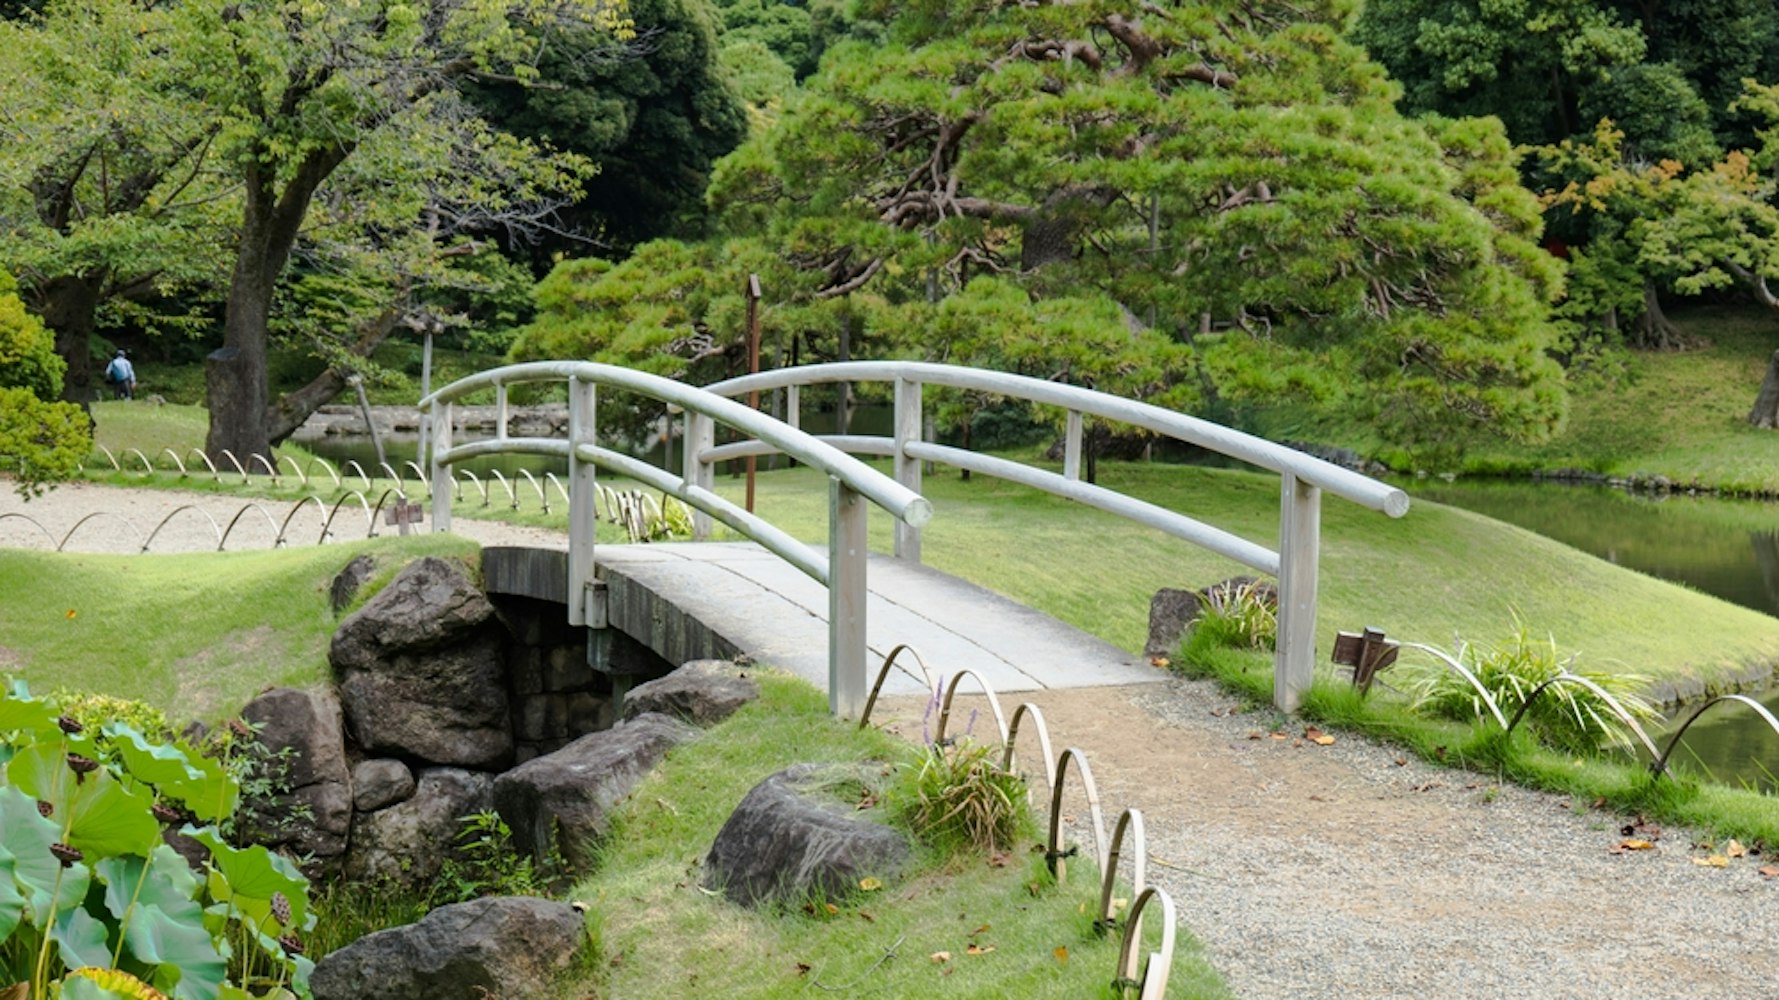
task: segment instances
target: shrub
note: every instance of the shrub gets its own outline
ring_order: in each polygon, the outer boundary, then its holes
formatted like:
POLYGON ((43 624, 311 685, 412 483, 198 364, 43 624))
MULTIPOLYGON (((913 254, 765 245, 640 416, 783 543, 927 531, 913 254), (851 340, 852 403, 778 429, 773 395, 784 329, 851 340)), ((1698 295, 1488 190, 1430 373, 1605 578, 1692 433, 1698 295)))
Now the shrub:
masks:
POLYGON ((1000 767, 997 748, 963 737, 949 745, 930 744, 916 751, 894 794, 902 818, 920 840, 946 855, 1011 849, 1019 835, 1032 827, 1023 778, 1000 767))
POLYGON ((1246 582, 1226 590, 1213 589, 1200 615, 1191 625, 1196 642, 1214 646, 1244 649, 1271 650, 1276 648, 1277 630, 1276 590, 1256 582, 1246 582))
MULTIPOLYGON (((1639 693, 1648 683, 1641 675, 1578 669, 1575 656, 1560 657, 1554 639, 1534 640, 1527 626, 1515 618, 1515 631, 1506 643, 1484 648, 1460 642, 1455 659, 1474 675, 1510 722, 1538 686, 1564 673, 1590 681, 1612 696, 1631 715, 1641 722, 1659 717, 1655 707, 1639 693)), ((1602 746, 1628 744, 1632 733, 1596 693, 1577 684, 1560 683, 1547 688, 1527 710, 1526 721, 1548 742, 1569 752, 1591 752, 1602 746)), ((1416 709, 1466 722, 1485 714, 1486 709, 1476 689, 1454 671, 1442 666, 1413 673, 1405 687, 1416 709)))

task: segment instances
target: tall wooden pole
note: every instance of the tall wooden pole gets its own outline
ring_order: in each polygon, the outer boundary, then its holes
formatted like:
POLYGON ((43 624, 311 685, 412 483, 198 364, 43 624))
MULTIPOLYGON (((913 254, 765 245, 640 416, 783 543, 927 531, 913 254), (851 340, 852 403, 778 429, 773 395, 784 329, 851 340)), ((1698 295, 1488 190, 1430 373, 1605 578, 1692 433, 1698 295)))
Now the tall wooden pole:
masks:
MULTIPOLYGON (((761 290, 758 274, 749 274, 747 282, 748 370, 750 374, 758 373, 760 362, 760 330, 758 310, 761 290)), ((754 511, 755 495, 756 455, 749 454, 745 460, 746 477, 745 508, 750 513, 754 511)), ((755 389, 748 392, 748 404, 751 409, 759 410, 759 391, 755 389)))

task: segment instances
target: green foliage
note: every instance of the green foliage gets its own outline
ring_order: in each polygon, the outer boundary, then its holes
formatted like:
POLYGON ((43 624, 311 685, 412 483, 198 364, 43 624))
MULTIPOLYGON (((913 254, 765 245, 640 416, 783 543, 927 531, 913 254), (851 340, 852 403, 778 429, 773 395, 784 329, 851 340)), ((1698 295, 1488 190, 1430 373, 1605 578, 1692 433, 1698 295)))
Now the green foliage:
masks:
POLYGON ((1023 778, 1001 768, 999 747, 963 736, 945 745, 931 744, 911 751, 913 759, 902 766, 897 783, 888 794, 892 804, 917 837, 944 856, 1007 851, 1033 826, 1023 778))
POLYGON ((1398 117, 1379 69, 1336 36, 1343 15, 1331 4, 1294 9, 1290 23, 1258 17, 1221 21, 1194 4, 1167 18, 1128 19, 1113 4, 902 6, 889 43, 834 45, 795 106, 716 168, 710 196, 730 230, 766 241, 805 277, 771 292, 792 302, 856 301, 853 353, 970 360, 1180 403, 1283 398, 1378 419, 1395 440, 1447 447, 1483 429, 1538 439, 1561 422, 1561 373, 1541 356, 1551 336, 1546 301, 1557 289, 1559 266, 1537 251, 1537 207, 1516 182, 1510 145, 1486 124, 1431 130, 1398 117))
POLYGON ((313 926, 305 881, 288 862, 259 847, 238 849, 221 840, 213 826, 184 826, 180 831, 207 846, 211 859, 199 873, 162 841, 162 828, 181 813, 212 821, 225 817, 236 797, 235 783, 222 767, 184 744, 153 741, 124 723, 111 720, 96 730, 34 698, 15 682, 0 699, 0 724, 7 761, 0 787, 0 843, 6 859, 0 872, 0 972, 7 982, 29 981, 32 995, 44 996, 75 969, 119 966, 177 1000, 214 997, 231 986, 253 996, 273 996, 287 987, 302 990, 312 963, 302 957, 299 936, 313 926))
POLYGON ((11 467, 16 473, 16 490, 28 499, 41 493, 47 484, 72 478, 91 446, 90 423, 77 405, 55 402, 62 392, 65 363, 55 352, 54 337, 14 293, 14 280, 2 269, 0 291, 0 468, 11 467))
POLYGON ((1195 647, 1219 647, 1239 649, 1273 650, 1277 643, 1277 591, 1271 587, 1248 581, 1226 591, 1215 591, 1204 601, 1201 613, 1192 623, 1187 643, 1195 647))
MULTIPOLYGON (((548 887, 545 874, 539 871, 531 855, 517 849, 510 828, 496 811, 476 812, 461 819, 462 827, 457 839, 461 858, 449 858, 444 862, 434 893, 439 905, 467 901, 489 895, 545 895, 548 887)), ((566 867, 558 857, 554 868, 560 872, 566 867)))
MULTIPOLYGON (((1575 675, 1602 688, 1639 722, 1656 720, 1660 714, 1641 693, 1648 686, 1648 677, 1621 671, 1611 672, 1577 668, 1575 655, 1560 656, 1554 638, 1536 640, 1525 623, 1516 619, 1514 632, 1507 641, 1484 648, 1461 642, 1454 658, 1468 669, 1510 720, 1539 686, 1563 674, 1575 675)), ((1633 735, 1602 698, 1586 687, 1568 683, 1551 684, 1526 708, 1526 721, 1547 740, 1563 750, 1580 753, 1595 750, 1603 744, 1629 744, 1633 735)), ((1492 720, 1480 695, 1467 680, 1440 663, 1414 674, 1406 686, 1416 708, 1461 721, 1476 719, 1492 720)))
POLYGON ((60 395, 66 366, 62 359, 55 354, 54 338, 38 318, 27 312, 23 301, 11 291, 2 291, 0 295, 0 387, 23 388, 42 400, 54 400, 60 395))

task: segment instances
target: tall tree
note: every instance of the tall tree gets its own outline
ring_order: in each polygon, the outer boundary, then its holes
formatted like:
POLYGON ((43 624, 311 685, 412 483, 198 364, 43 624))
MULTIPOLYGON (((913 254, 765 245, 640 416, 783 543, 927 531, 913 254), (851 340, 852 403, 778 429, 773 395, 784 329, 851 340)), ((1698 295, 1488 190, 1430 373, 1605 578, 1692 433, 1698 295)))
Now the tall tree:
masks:
MULTIPOLYGON (((1033 302, 1100 299, 1113 313, 1078 306, 1052 314, 1119 316, 1130 341, 1152 336, 1189 349, 1169 354, 1170 370, 1132 379, 1134 392, 1181 387, 1235 396, 1297 395, 1378 418, 1398 439, 1440 444, 1479 427, 1536 438, 1562 418, 1561 373, 1542 354, 1550 333, 1546 302, 1560 281, 1560 266, 1537 248, 1538 206, 1519 185, 1501 129, 1479 122, 1420 124, 1399 117, 1382 71, 1342 39, 1339 3, 1142 4, 1109 0, 1069 4, 977 3, 964 8, 929 0, 901 7, 893 44, 836 46, 781 123, 720 164, 710 197, 737 231, 762 234, 816 280, 815 299, 870 293, 901 309, 959 293, 986 274, 1011 283, 1033 302)), ((1019 339, 1025 318, 1006 315, 1002 338, 1019 339)), ((1061 354, 1045 373, 1070 378, 1061 354)), ((930 341, 912 348, 933 357, 945 347, 930 341)), ((1113 382, 1128 366, 1113 365, 1100 378, 1113 382)))
POLYGON ((616 0, 442 0, 413 4, 380 3, 239 5, 212 0, 192 0, 177 6, 178 28, 166 42, 170 60, 183 70, 188 93, 215 117, 219 155, 241 187, 242 207, 224 315, 223 345, 206 359, 206 386, 211 418, 207 448, 242 455, 269 453, 267 355, 274 293, 318 196, 340 168, 372 146, 411 158, 419 173, 398 178, 423 190, 470 159, 489 172, 457 179, 476 183, 490 203, 508 199, 507 183, 531 184, 519 169, 543 154, 488 128, 462 101, 455 87, 469 76, 495 74, 533 80, 544 28, 576 22, 596 31, 628 32, 616 0))

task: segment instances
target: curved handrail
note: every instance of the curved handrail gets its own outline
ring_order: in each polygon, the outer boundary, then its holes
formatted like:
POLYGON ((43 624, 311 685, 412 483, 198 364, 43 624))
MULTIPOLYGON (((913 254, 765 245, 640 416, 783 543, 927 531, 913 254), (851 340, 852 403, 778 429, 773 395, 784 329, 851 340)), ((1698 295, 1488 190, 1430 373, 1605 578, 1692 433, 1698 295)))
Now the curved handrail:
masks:
MULTIPOLYGON (((1046 722, 1039 708, 1031 702, 1022 702, 1015 710, 1008 727, 1001 770, 1012 773, 1016 764, 1015 751, 1021 719, 1030 714, 1035 724, 1045 768, 1046 792, 1053 790, 1056 784, 1055 756, 1053 752, 1046 722)), ((1029 803, 1030 791, 1029 784, 1027 794, 1029 803)))
POLYGON ((980 686, 989 703, 997 728, 998 735, 1003 746, 1007 743, 1008 729, 1006 720, 994 690, 979 674, 967 667, 952 674, 946 688, 938 722, 933 739, 935 743, 943 743, 953 701, 959 684, 965 676, 973 678, 980 686))
POLYGON ((885 657, 878 671, 860 716, 858 728, 862 730, 867 727, 872 710, 890 670, 902 653, 907 652, 913 656, 929 689, 936 690, 937 684, 923 657, 916 648, 909 644, 903 643, 894 647, 885 657))
POLYGON ((367 538, 375 537, 375 519, 367 499, 362 492, 355 490, 348 490, 345 495, 340 497, 334 504, 323 526, 323 537, 331 533, 331 527, 334 519, 338 514, 342 506, 349 500, 356 498, 359 502, 367 519, 367 538))
POLYGON ((188 473, 185 465, 179 454, 169 447, 162 449, 161 454, 171 458, 175 465, 181 478, 185 478, 188 473))
POLYGON ((311 494, 297 500, 288 512, 278 530, 278 534, 274 542, 274 547, 284 547, 287 543, 286 535, 291 521, 306 502, 313 502, 320 513, 322 520, 322 526, 321 533, 317 540, 317 545, 325 543, 329 533, 328 528, 328 510, 319 498, 311 494))
POLYGON ((1123 988, 1126 984, 1139 986, 1139 1000, 1164 1000, 1175 947, 1177 918, 1175 905, 1166 891, 1154 886, 1143 889, 1133 902, 1121 941, 1118 963, 1121 979, 1115 986, 1119 988, 1119 995, 1124 996, 1123 988), (1140 930, 1143 912, 1152 900, 1159 900, 1162 907, 1161 939, 1159 948, 1149 953, 1140 977, 1134 975, 1138 965, 1138 956, 1134 949, 1140 946, 1140 930))
MULTIPOLYGON (((1140 895, 1146 887, 1146 866, 1147 850, 1143 816, 1137 808, 1126 808, 1118 817, 1102 876, 1102 884, 1097 925, 1103 929, 1111 929, 1117 925, 1114 909, 1114 895, 1119 862, 1125 837, 1128 832, 1132 838, 1132 895, 1140 895)), ((1130 967, 1120 973, 1128 978, 1135 978, 1136 968, 1130 967)), ((1140 927, 1135 933, 1140 934, 1140 927)))
POLYGON ((1605 702, 1621 722, 1625 723, 1641 742, 1653 761, 1660 757, 1657 748, 1643 728, 1615 697, 1595 682, 1583 677, 1565 671, 1540 683, 1524 700, 1505 729, 1505 733, 1510 736, 1531 706, 1546 690, 1561 683, 1579 685, 1605 702))
POLYGON ((1466 679, 1487 706, 1503 730, 1509 729, 1508 723, 1492 695, 1473 673, 1448 654, 1434 646, 1408 641, 1400 641, 1402 647, 1415 649, 1430 654, 1466 679))
POLYGON ((1722 702, 1733 701, 1744 704, 1754 709, 1775 733, 1779 736, 1779 722, 1769 710, 1757 700, 1741 694, 1726 694, 1713 697, 1692 714, 1672 736, 1667 746, 1651 765, 1651 770, 1658 776, 1666 772, 1667 762, 1672 752, 1694 722, 1709 709, 1722 702))
POLYGON ((1092 829, 1095 841, 1097 867, 1104 872, 1107 854, 1104 824, 1096 784, 1084 753, 1076 747, 1067 747, 1059 757, 1057 764, 1057 778, 1053 786, 1047 842, 1046 865, 1059 884, 1066 880, 1065 854, 1059 849, 1062 797, 1070 760, 1075 760, 1088 799, 1092 829))
MULTIPOLYGON (((868 465, 809 434, 723 396, 653 374, 592 362, 534 362, 501 368, 466 377, 423 398, 418 405, 425 411, 483 389, 537 381, 565 380, 585 382, 635 392, 702 415, 772 445, 801 462, 821 470, 910 526, 924 525, 932 516, 932 506, 925 498, 868 465)), ((455 446, 434 460, 447 465, 456 460, 463 448, 455 446)), ((522 439, 505 439, 508 447, 522 439)))
POLYGON ((56 538, 44 525, 25 513, 8 511, 10 512, 0 512, 0 521, 9 518, 18 518, 26 521, 34 526, 43 534, 50 545, 58 550, 56 538))
POLYGON ((223 531, 206 509, 189 503, 176 508, 167 514, 156 526, 142 545, 140 551, 147 552, 154 539, 165 526, 177 515, 188 510, 197 512, 210 524, 217 539, 219 552, 222 546, 223 531))
POLYGON ((1026 376, 969 367, 910 361, 855 361, 783 368, 724 380, 704 387, 706 391, 730 398, 752 391, 835 382, 893 382, 901 380, 1012 396, 1131 425, 1216 451, 1275 472, 1284 473, 1366 507, 1397 517, 1406 513, 1410 500, 1404 491, 1288 447, 1207 421, 1149 404, 1080 387, 1026 376))
POLYGON ((249 509, 256 510, 264 517, 268 525, 275 533, 279 530, 277 523, 268 511, 255 502, 249 502, 240 509, 229 522, 219 541, 217 551, 222 552, 226 545, 227 538, 232 532, 242 517, 246 514, 249 509))
POLYGON ((130 529, 139 543, 142 539, 141 532, 134 523, 117 513, 108 511, 96 511, 83 516, 70 527, 56 548, 58 552, 64 551, 67 544, 78 530, 88 522, 100 518, 112 519, 120 522, 130 529))
POLYGON ((193 454, 197 455, 202 461, 213 477, 213 481, 220 482, 220 473, 208 455, 202 449, 193 447, 187 454, 188 457, 193 454))

